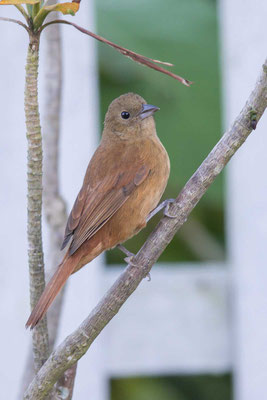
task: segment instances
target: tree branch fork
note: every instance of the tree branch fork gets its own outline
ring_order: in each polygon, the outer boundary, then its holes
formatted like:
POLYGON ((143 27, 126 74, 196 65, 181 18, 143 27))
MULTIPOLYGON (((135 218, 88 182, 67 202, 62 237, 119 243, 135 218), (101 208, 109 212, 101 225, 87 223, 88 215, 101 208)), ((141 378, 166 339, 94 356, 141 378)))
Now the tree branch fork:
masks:
POLYGON ((108 323, 118 312, 121 307, 149 272, 152 266, 170 242, 175 234, 185 222, 193 209, 215 179, 256 126, 267 106, 267 60, 266 60, 254 89, 244 107, 230 128, 223 136, 180 192, 174 203, 170 205, 168 213, 176 218, 163 217, 135 257, 132 264, 129 264, 106 294, 81 325, 60 344, 52 353, 46 362, 39 371, 25 393, 24 399, 30 399, 39 400, 44 398, 64 371, 76 363, 86 352, 92 343, 108 323))

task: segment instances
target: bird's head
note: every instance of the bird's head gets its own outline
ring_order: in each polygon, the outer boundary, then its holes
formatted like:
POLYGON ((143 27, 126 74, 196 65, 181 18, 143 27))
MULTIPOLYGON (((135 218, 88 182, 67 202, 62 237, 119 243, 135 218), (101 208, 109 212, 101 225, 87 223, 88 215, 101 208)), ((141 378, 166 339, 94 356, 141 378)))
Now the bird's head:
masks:
POLYGON ((155 106, 146 103, 146 101, 139 95, 132 93, 127 93, 113 100, 109 107, 105 117, 104 128, 104 135, 114 135, 122 140, 133 139, 137 137, 152 135, 156 134, 153 114, 160 109, 155 106))

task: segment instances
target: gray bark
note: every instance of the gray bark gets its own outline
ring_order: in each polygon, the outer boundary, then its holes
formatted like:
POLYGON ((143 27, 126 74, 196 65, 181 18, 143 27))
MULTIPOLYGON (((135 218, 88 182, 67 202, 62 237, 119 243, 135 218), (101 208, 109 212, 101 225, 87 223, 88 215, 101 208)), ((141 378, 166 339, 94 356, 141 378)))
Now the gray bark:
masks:
MULTIPOLYGON (((53 25, 49 31, 45 32, 44 36, 45 54, 45 78, 44 76, 45 89, 44 93, 45 101, 43 123, 44 155, 43 187, 44 201, 44 213, 48 224, 49 242, 49 249, 47 257, 47 263, 48 275, 52 275, 60 262, 64 254, 59 250, 63 239, 63 233, 67 218, 65 203, 59 193, 59 173, 58 169, 59 156, 58 152, 60 129, 61 99, 62 75, 62 57, 60 31, 60 25, 53 25)), ((52 351, 57 335, 58 328, 64 291, 61 291, 57 297, 48 315, 49 339, 49 343, 50 351, 52 351)), ((25 366, 22 381, 22 391, 19 397, 20 399, 33 378, 34 374, 34 367, 33 363, 32 350, 30 349, 25 366)))
MULTIPOLYGON (((28 50, 26 69, 25 98, 25 111, 28 147, 27 181, 28 189, 28 251, 30 282, 30 295, 31 309, 33 309, 45 287, 44 265, 42 241, 42 226, 41 222, 42 212, 42 141, 39 112, 37 83, 38 77, 39 47, 39 34, 29 33, 30 40, 28 50)), ((39 326, 35 328, 32 333, 34 362, 36 373, 44 363, 49 355, 49 350, 47 322, 45 317, 39 326)))

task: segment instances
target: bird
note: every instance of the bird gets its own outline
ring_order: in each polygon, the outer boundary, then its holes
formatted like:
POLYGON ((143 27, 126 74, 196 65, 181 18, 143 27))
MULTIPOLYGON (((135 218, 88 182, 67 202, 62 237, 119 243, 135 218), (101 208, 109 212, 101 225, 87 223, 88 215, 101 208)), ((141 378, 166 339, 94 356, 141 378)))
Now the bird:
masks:
POLYGON ((154 114, 159 108, 149 104, 139 95, 134 93, 128 93, 122 95, 111 102, 106 113, 101 141, 90 161, 82 185, 69 216, 61 249, 63 249, 69 244, 66 254, 48 283, 26 322, 26 327, 33 329, 44 316, 55 298, 66 282, 69 276, 87 264, 104 251, 118 246, 128 254, 122 244, 145 227, 151 215, 166 206, 166 202, 157 207, 166 187, 170 172, 170 161, 166 150, 157 135, 154 114))

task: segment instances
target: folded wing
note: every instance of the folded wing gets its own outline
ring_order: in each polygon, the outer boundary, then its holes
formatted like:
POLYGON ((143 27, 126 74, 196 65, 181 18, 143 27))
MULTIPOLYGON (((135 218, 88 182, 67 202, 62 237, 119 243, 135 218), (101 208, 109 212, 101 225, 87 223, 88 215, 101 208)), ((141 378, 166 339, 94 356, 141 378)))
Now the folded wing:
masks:
POLYGON ((91 238, 117 211, 127 200, 133 191, 146 179, 149 174, 149 168, 143 164, 129 170, 125 172, 121 172, 116 175, 108 175, 94 187, 90 187, 90 182, 85 182, 77 197, 67 223, 64 240, 63 239, 62 249, 66 246, 71 237, 73 237, 69 250, 70 255, 74 254, 79 247, 87 240, 91 238))

